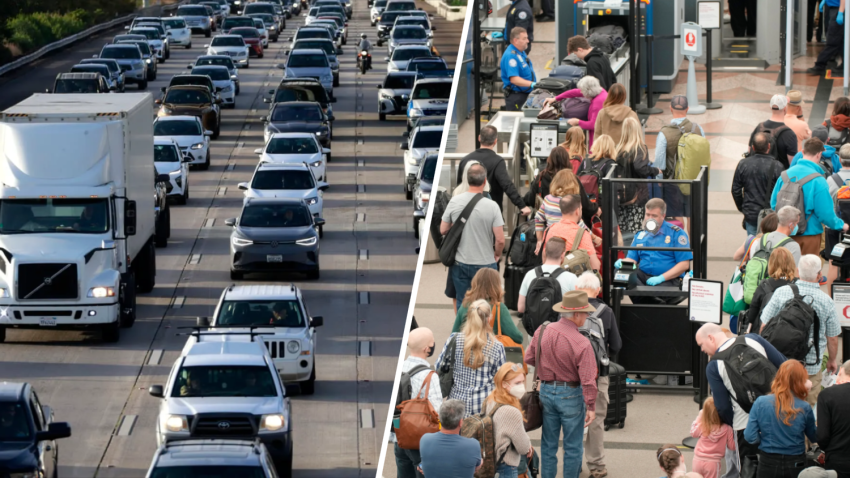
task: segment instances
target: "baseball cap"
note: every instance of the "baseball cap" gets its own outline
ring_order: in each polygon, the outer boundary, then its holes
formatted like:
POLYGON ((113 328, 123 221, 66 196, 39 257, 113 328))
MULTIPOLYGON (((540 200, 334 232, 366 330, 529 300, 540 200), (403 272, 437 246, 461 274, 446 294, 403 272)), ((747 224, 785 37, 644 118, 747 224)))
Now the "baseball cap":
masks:
POLYGON ((799 90, 790 90, 787 95, 787 100, 790 105, 798 106, 802 105, 803 101, 802 94, 799 90))
POLYGON ((774 95, 770 101, 771 108, 779 110, 786 108, 788 103, 788 98, 784 95, 778 94, 774 95))
POLYGON ((803 470, 798 476, 800 478, 838 478, 837 472, 833 470, 826 470, 817 466, 813 466, 803 470))
POLYGON ((828 139, 828 130, 826 126, 820 125, 816 125, 812 130, 812 137, 815 137, 819 139, 824 143, 826 143, 828 139))
POLYGON ((689 107, 687 97, 683 95, 675 95, 671 101, 671 105, 672 109, 677 110, 687 110, 689 107))

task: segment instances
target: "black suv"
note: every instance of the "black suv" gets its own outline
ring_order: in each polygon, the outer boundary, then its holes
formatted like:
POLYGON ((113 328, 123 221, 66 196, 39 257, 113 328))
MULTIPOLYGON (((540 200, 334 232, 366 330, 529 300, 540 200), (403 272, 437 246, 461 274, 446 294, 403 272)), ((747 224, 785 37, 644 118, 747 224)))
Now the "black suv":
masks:
POLYGON ((266 128, 268 137, 276 133, 284 133, 303 132, 314 133, 321 144, 323 148, 331 148, 330 123, 335 117, 325 115, 321 107, 317 102, 303 101, 292 101, 272 104, 269 115, 261 118, 266 128))
POLYGON ((71 436, 71 429, 67 422, 53 422, 53 412, 51 408, 41 404, 37 395, 29 383, 0 382, 0 476, 32 476, 53 477, 57 476, 58 460, 58 449, 55 440, 71 436))
MULTIPOLYGON (((293 101, 313 101, 318 102, 321 106, 323 111, 329 118, 333 118, 333 110, 331 103, 336 102, 336 99, 330 97, 325 89, 317 79, 311 78, 290 78, 281 80, 277 88, 268 91, 272 98, 263 98, 264 103, 270 104, 293 101)), ((333 119, 330 119, 330 126, 329 139, 332 139, 333 133, 333 119)))

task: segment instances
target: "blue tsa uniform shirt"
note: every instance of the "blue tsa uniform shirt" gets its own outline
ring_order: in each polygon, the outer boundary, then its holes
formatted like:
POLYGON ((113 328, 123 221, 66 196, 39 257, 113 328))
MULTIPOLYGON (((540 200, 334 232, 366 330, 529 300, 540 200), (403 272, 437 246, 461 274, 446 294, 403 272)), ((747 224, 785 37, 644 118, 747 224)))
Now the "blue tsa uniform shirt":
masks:
POLYGON ((503 33, 505 42, 510 42, 510 32, 515 27, 520 27, 525 28, 530 41, 534 42, 534 35, 533 12, 527 0, 516 0, 511 3, 511 7, 506 16, 506 20, 505 29, 503 33))
POLYGON ((693 253, 686 249, 690 248, 688 236, 682 229, 665 221, 662 225, 658 234, 654 235, 646 231, 639 231, 633 240, 632 247, 676 247, 683 248, 682 252, 658 251, 645 251, 633 250, 629 251, 627 257, 637 262, 641 271, 652 277, 661 275, 673 268, 679 262, 693 260, 693 253))
POLYGON ((509 88, 515 92, 530 93, 533 89, 530 87, 520 87, 512 84, 509 79, 510 77, 517 76, 532 82, 536 82, 536 76, 532 66, 525 53, 518 50, 511 43, 505 51, 500 63, 501 75, 501 79, 504 87, 509 88))

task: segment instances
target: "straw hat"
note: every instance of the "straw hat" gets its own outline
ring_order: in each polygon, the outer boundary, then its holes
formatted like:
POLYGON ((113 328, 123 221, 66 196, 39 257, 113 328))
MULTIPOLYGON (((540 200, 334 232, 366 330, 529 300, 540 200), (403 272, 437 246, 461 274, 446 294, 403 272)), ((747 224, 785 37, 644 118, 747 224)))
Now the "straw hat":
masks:
POLYGON ((582 291, 568 291, 563 296, 561 302, 553 306, 553 311, 561 313, 589 312, 594 312, 596 309, 588 303, 588 296, 586 292, 582 291))

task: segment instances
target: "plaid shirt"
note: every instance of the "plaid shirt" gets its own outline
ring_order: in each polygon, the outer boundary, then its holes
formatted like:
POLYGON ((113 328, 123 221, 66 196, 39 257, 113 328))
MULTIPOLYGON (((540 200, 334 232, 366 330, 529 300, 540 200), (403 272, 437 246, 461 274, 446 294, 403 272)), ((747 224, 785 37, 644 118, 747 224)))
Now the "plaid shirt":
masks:
MULTIPOLYGON (((796 282, 800 295, 813 298, 812 306, 816 312, 820 321, 820 336, 818 340, 821 357, 815 357, 815 347, 810 347, 804 364, 809 375, 814 375, 820 372, 823 355, 826 351, 827 343, 827 337, 837 337, 841 331, 838 324, 834 302, 828 295, 821 290, 818 284, 800 280, 796 282), (808 364, 817 362, 814 366, 808 364)), ((777 289, 769 302, 763 310, 761 317, 762 324, 766 324, 777 315, 786 303, 794 296, 790 286, 784 286, 777 289)), ((814 325, 809 332, 809 341, 813 343, 814 325)))
MULTIPOLYGON (((428 400, 438 414, 443 400, 438 376, 435 372, 431 377, 430 386, 428 390, 428 400)), ((411 398, 422 398, 419 392, 426 378, 434 369, 429 370, 422 370, 410 377, 411 391, 412 389, 411 398)), ((430 367, 430 365, 426 360, 416 357, 408 356, 402 364, 402 372, 407 372, 420 364, 430 367)), ((397 443, 395 433, 391 432, 390 442, 397 443)))
POLYGON ((480 413, 484 402, 494 388, 494 378, 498 370, 506 361, 504 346, 488 333, 488 341, 483 350, 485 357, 483 365, 477 369, 468 368, 463 362, 464 333, 452 333, 448 339, 434 367, 438 370, 442 362, 448 345, 453 337, 457 336, 453 377, 454 383, 448 399, 457 399, 463 401, 466 405, 466 417, 480 413))
POLYGON ((541 356, 541 364, 535 365, 537 345, 540 340, 538 328, 525 353, 525 363, 538 367, 537 373, 540 381, 581 382, 584 400, 588 410, 595 411, 595 403, 597 395, 597 386, 596 381, 598 373, 595 354, 589 340, 578 331, 578 327, 568 319, 562 319, 557 322, 549 324, 546 329, 541 356))

